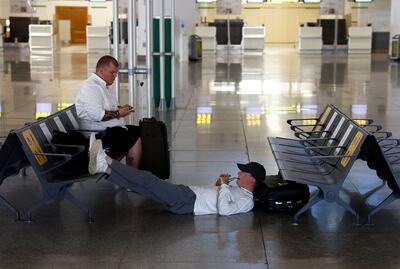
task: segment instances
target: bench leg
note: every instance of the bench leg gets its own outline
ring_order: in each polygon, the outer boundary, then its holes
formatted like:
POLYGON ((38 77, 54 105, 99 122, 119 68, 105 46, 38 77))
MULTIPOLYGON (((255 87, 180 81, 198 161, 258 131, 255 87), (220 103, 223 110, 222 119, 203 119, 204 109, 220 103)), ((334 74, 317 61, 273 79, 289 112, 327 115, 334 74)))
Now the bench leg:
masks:
POLYGON ((3 204, 3 205, 14 213, 16 218, 15 219, 16 221, 20 221, 21 220, 20 217, 20 212, 7 200, 2 196, 0 194, 0 203, 3 204))
POLYGON ((93 222, 92 214, 90 210, 79 202, 67 189, 73 185, 70 183, 67 184, 60 184, 56 185, 42 184, 43 191, 43 195, 42 199, 35 204, 28 212, 28 222, 32 222, 32 212, 37 209, 45 205, 48 201, 54 200, 58 198, 65 199, 82 211, 86 214, 89 222, 93 222))
POLYGON ((67 189, 63 194, 64 198, 68 201, 73 205, 80 209, 82 211, 87 215, 87 219, 89 223, 93 223, 94 221, 91 211, 77 200, 67 189))
POLYGON ((368 199, 371 195, 375 194, 378 190, 382 189, 386 184, 386 181, 384 180, 382 180, 381 184, 376 187, 373 189, 369 191, 362 196, 364 199, 364 200, 368 199))
POLYGON ((379 211, 397 199, 399 199, 400 197, 399 193, 393 192, 387 197, 377 206, 368 214, 368 224, 372 224, 372 216, 376 214, 379 211))
POLYGON ((43 206, 49 201, 55 198, 48 196, 44 196, 42 199, 37 202, 34 206, 29 209, 28 214, 27 212, 28 217, 27 221, 30 222, 32 222, 32 212, 37 209, 43 206))
POLYGON ((314 205, 323 199, 323 196, 319 189, 315 195, 313 195, 313 196, 306 205, 303 206, 300 210, 295 213, 292 225, 297 225, 299 224, 298 221, 299 216, 309 209, 314 205))
POLYGON ((337 196, 335 200, 336 203, 345 209, 356 217, 356 224, 359 225, 360 225, 360 221, 359 214, 352 208, 351 208, 349 204, 348 204, 338 196, 337 196))

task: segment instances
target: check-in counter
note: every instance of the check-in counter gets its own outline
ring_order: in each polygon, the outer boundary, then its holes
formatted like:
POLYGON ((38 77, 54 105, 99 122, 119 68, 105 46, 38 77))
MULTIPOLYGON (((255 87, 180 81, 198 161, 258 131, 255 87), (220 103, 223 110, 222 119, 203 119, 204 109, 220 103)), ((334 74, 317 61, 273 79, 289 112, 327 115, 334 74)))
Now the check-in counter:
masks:
POLYGON ((87 46, 87 52, 105 51, 109 51, 110 49, 110 35, 109 31, 110 31, 108 26, 87 26, 87 43, 86 48, 87 46))
POLYGON ((264 48, 265 32, 265 27, 261 26, 257 27, 243 27, 242 30, 243 35, 242 46, 243 50, 261 50, 261 52, 264 48))
POLYGON ((53 55, 39 55, 31 54, 30 59, 30 76, 32 81, 53 81, 54 79, 54 59, 53 55))
POLYGON ((298 37, 298 51, 301 53, 321 53, 323 44, 322 39, 322 27, 301 27, 299 28, 298 37))
POLYGON ((208 26, 210 27, 200 26, 195 28, 195 34, 201 37, 202 41, 202 49, 205 50, 215 51, 217 43, 216 42, 216 27, 208 26))
POLYGON ((372 27, 350 27, 349 30, 348 52, 349 53, 371 53, 372 43, 372 27))
POLYGON ((53 26, 51 25, 46 25, 30 24, 29 27, 29 45, 31 54, 52 54, 54 50, 55 46, 53 32, 53 26))

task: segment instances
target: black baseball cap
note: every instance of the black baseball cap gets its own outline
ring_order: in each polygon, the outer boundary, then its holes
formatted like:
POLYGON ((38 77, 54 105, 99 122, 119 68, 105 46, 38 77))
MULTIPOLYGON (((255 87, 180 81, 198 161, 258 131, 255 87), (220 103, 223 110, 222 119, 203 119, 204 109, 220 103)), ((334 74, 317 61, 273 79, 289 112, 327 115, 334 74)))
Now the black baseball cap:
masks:
POLYGON ((264 166, 256 162, 250 162, 246 164, 242 164, 238 163, 237 165, 240 170, 244 172, 250 173, 256 180, 257 184, 260 183, 261 183, 265 180, 266 174, 266 172, 264 166))

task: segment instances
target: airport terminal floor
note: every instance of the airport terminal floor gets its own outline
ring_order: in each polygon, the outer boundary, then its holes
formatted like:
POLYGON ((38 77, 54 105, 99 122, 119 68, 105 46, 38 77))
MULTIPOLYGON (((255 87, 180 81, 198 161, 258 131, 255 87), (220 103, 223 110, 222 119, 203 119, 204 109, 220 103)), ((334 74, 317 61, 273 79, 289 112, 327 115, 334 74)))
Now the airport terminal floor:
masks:
MULTIPOLYGON (((390 190, 364 162, 359 159, 348 176, 341 197, 360 212, 362 225, 357 226, 354 217, 336 204, 322 201, 300 217, 298 226, 291 225, 293 215, 289 213, 271 213, 255 210, 249 213, 230 216, 199 216, 170 214, 154 202, 139 195, 114 186, 106 180, 91 180, 76 184, 70 190, 84 204, 93 210, 96 222, 89 224, 82 213, 66 201, 53 202, 33 212, 34 223, 15 222, 9 211, 0 205, 0 268, 224 268, 228 269, 245 268, 296 269, 329 268, 400 268, 398 249, 400 245, 400 202, 395 202, 374 216, 373 225, 365 225, 367 212, 385 198, 390 190), (378 191, 370 195, 370 191, 379 187, 378 191)), ((277 174, 277 167, 267 141, 268 136, 294 137, 285 120, 290 118, 317 117, 328 103, 332 103, 354 118, 372 118, 399 137, 400 89, 400 65, 389 61, 387 55, 348 55, 340 52, 317 55, 301 55, 291 49, 267 49, 264 54, 220 55, 205 54, 200 62, 176 63, 176 111, 168 111, 157 114, 167 124, 170 143, 172 172, 170 182, 191 185, 210 185, 221 172, 237 173, 236 162, 258 161, 265 166, 268 174, 277 174)), ((98 56, 85 54, 83 47, 62 48, 48 59, 34 58, 25 51, 8 48, 0 55, 1 134, 6 135, 11 130, 72 103, 81 83, 86 79, 98 56)), ((7 178, 0 187, 0 194, 14 203, 24 214, 41 196, 41 187, 29 168, 25 177, 17 176, 7 178)), ((122 77, 121 103, 127 102, 127 78, 122 77)), ((135 107, 140 111, 140 99, 135 107)))

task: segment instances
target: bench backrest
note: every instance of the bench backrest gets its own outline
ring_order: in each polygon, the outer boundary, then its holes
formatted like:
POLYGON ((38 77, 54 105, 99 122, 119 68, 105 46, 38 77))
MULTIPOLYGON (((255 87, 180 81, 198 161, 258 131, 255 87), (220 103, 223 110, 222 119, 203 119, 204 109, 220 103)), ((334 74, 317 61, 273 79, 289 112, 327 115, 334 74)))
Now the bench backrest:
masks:
POLYGON ((44 179, 47 181, 52 181, 57 167, 60 166, 61 162, 65 161, 65 157, 54 155, 44 155, 47 154, 55 154, 55 148, 51 143, 54 130, 66 132, 75 129, 76 124, 74 124, 74 119, 77 123, 75 106, 73 105, 54 114, 23 127, 14 131, 17 137, 18 137, 26 156, 39 179, 44 179))
MULTIPOLYGON (((324 146, 329 147, 342 146, 346 145, 346 141, 348 140, 348 132, 346 135, 346 131, 350 128, 349 126, 353 125, 349 119, 341 112, 331 105, 329 106, 331 111, 325 126, 324 131, 318 138, 323 138, 327 140, 316 141, 318 142, 309 146, 323 147, 324 146)), ((343 151, 333 148, 325 148, 321 149, 315 149, 311 151, 311 154, 317 156, 329 156, 338 155, 337 153, 343 151)), ((321 164, 326 164, 330 166, 330 167, 335 166, 341 161, 336 158, 327 158, 320 161, 321 164)))
POLYGON ((335 168, 332 173, 332 177, 339 182, 343 182, 347 176, 350 170, 357 158, 363 144, 368 135, 368 133, 357 125, 353 121, 349 121, 346 123, 345 132, 341 136, 337 145, 344 148, 338 149, 333 150, 333 156, 343 156, 336 159, 335 168))
POLYGON ((327 105, 319 117, 316 121, 314 126, 311 128, 311 132, 315 132, 310 135, 310 138, 316 138, 320 137, 323 133, 323 131, 325 131, 330 120, 334 112, 334 106, 330 104, 328 105, 327 105), (322 132, 322 133, 320 133, 318 132, 322 132))
MULTIPOLYGON (((323 130, 325 131, 321 133, 319 137, 326 140, 318 140, 314 142, 309 143, 305 143, 306 146, 313 146, 311 147, 320 146, 334 146, 338 144, 340 137, 345 131, 345 125, 348 120, 340 113, 333 111, 332 114, 326 124, 326 126, 323 130)), ((333 149, 321 149, 319 150, 315 150, 315 155, 330 155, 333 149)))

